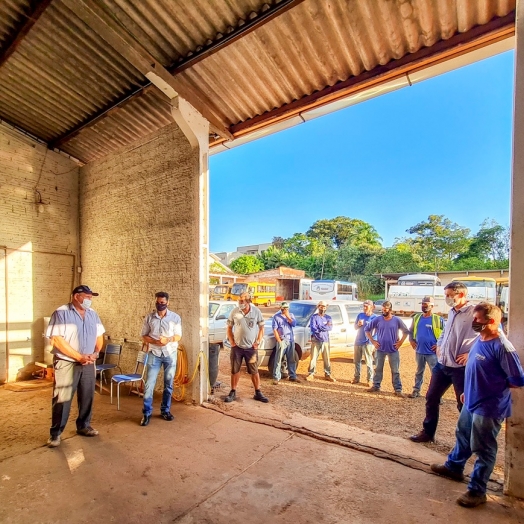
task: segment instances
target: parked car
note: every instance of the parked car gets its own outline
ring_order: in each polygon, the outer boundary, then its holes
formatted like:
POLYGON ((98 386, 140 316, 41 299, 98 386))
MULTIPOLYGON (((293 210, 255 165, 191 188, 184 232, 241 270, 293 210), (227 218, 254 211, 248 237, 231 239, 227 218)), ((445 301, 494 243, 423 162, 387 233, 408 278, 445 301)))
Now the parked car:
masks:
MULTIPOLYGON (((356 317, 362 310, 362 302, 358 301, 343 302, 329 301, 326 313, 332 317, 333 327, 330 336, 331 357, 344 357, 353 358, 353 349, 356 332, 354 328, 356 317)), ((296 362, 307 359, 310 355, 311 349, 311 337, 309 325, 311 316, 317 311, 317 305, 309 300, 290 301, 290 311, 295 317, 297 324, 293 330, 295 337, 295 358, 296 362)), ((266 366, 271 370, 273 366, 276 341, 272 329, 272 322, 270 318, 265 324, 265 331, 263 340, 258 352, 259 356, 258 366, 266 366)))
POLYGON ((223 342, 226 337, 226 323, 232 310, 237 306, 237 302, 225 301, 209 301, 209 343, 223 344, 223 342))

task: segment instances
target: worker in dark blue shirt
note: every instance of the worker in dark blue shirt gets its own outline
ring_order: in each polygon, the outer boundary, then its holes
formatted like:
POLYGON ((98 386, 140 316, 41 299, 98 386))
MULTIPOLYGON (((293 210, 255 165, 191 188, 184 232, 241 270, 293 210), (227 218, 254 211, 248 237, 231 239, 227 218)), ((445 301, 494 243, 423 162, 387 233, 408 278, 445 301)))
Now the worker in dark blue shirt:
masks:
POLYGON ((486 502, 486 486, 495 465, 497 450, 497 437, 504 419, 511 415, 511 388, 524 386, 524 372, 516 350, 505 336, 499 329, 502 313, 498 307, 485 301, 474 307, 472 329, 480 334, 471 348, 465 370, 465 385, 462 397, 463 406, 458 420, 456 432, 456 443, 445 464, 434 464, 430 467, 435 473, 462 482, 465 464, 472 454, 477 455, 467 492, 457 499, 458 504, 467 507, 474 507, 486 502))

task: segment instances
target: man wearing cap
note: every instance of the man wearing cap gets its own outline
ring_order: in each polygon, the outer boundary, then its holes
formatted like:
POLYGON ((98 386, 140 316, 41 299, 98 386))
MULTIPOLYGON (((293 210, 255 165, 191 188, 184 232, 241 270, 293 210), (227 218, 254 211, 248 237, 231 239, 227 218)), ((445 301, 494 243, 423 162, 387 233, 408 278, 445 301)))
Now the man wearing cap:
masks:
POLYGON ((415 358, 416 356, 417 370, 415 376, 415 382, 413 391, 408 397, 413 398, 420 397, 420 390, 422 386, 426 362, 431 372, 437 363, 437 357, 436 352, 437 342, 444 328, 444 321, 442 317, 432 313, 434 302, 433 297, 426 296, 422 299, 421 308, 422 313, 414 315, 409 337, 411 345, 416 351, 415 358))
POLYGON ((354 344, 354 359, 355 371, 352 383, 356 384, 360 383, 361 367, 361 361, 364 356, 367 369, 367 380, 365 384, 369 388, 373 379, 373 356, 374 348, 371 342, 366 336, 365 332, 366 328, 366 324, 376 316, 373 312, 374 302, 370 300, 366 300, 363 304, 363 312, 359 313, 355 321, 354 328, 356 332, 356 336, 354 344))
POLYGON ((317 360, 320 352, 322 355, 324 366, 324 372, 326 380, 336 383, 336 379, 331 374, 329 333, 332 329, 332 317, 326 314, 327 305, 324 301, 320 301, 317 306, 318 312, 312 316, 310 321, 311 337, 311 358, 308 373, 306 380, 310 381, 314 380, 317 360))
POLYGON ((52 407, 52 421, 49 438, 47 443, 49 447, 56 447, 60 445, 62 433, 67 423, 73 397, 77 392, 78 416, 76 420, 77 434, 92 437, 98 435, 98 431, 90 426, 95 390, 95 363, 103 344, 103 335, 105 330, 98 315, 91 307, 92 297, 99 295, 84 284, 73 289, 71 302, 60 307, 52 314, 46 335, 51 341, 52 346, 54 377, 52 407))
POLYGON ((296 325, 296 321, 294 315, 289 312, 289 302, 283 301, 279 312, 273 316, 272 323, 273 332, 277 343, 275 350, 274 366, 273 371, 273 384, 277 385, 281 378, 281 366, 283 357, 286 357, 289 376, 289 381, 294 382, 300 382, 296 375, 296 362, 294 356, 294 350, 295 346, 293 329, 296 325))
POLYGON ((171 422, 174 418, 170 411, 173 389, 173 382, 177 365, 177 357, 178 343, 182 335, 181 317, 168 309, 169 293, 162 291, 155 294, 155 310, 145 317, 141 334, 144 343, 148 345, 147 373, 145 383, 143 402, 143 417, 139 425, 145 426, 149 424, 153 410, 153 398, 157 377, 162 366, 164 371, 164 385, 160 412, 163 419, 171 422))
POLYGON ((392 375, 392 384, 395 391, 394 395, 404 398, 405 396, 402 392, 402 386, 399 369, 400 367, 400 357, 399 350, 410 332, 402 320, 398 317, 393 315, 391 311, 392 305, 390 301, 385 301, 382 305, 382 316, 377 316, 366 324, 365 333, 377 351, 376 359, 377 361, 372 387, 366 391, 371 393, 380 391, 383 374, 384 363, 387 355, 392 375), (404 335, 399 339, 399 331, 404 335))

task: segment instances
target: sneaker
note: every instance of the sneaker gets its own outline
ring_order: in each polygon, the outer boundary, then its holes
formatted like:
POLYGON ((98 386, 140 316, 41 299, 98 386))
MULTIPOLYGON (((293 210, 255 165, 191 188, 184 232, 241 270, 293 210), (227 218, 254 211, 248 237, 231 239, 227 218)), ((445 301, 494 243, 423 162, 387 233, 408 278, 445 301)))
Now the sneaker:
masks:
POLYGON ((164 420, 169 421, 173 421, 175 417, 168 411, 166 412, 161 413, 161 416, 164 420))
POLYGON ((277 385, 279 384, 279 380, 275 379, 273 379, 272 382, 273 385, 277 385))
POLYGON ((254 396, 253 398, 258 401, 265 403, 269 403, 269 399, 263 395, 261 391, 259 390, 257 391, 256 391, 254 396))
MULTIPOLYGON (((464 480, 464 474, 461 472, 456 472, 450 469, 443 464, 432 464, 430 467, 433 472, 441 476, 443 476, 456 481, 460 482, 464 480)), ((463 497, 468 494, 466 494, 461 497, 463 497)), ((470 493, 470 491, 467 492, 470 493)))
POLYGON ((231 390, 229 394, 224 398, 224 402, 228 403, 232 402, 236 400, 236 392, 235 390, 231 390))
POLYGON ((360 379, 354 378, 351 383, 354 384, 358 384, 360 383, 360 379))
POLYGON ((420 395, 419 391, 414 390, 411 394, 408 395, 409 398, 419 398, 420 396, 420 395))
POLYGON ((309 374, 306 378, 306 381, 312 381, 314 380, 314 376, 313 374, 309 374))
POLYGON ((429 435, 423 430, 416 434, 409 437, 410 440, 417 443, 434 442, 434 437, 429 435))
POLYGON ((78 430, 77 429, 77 434, 84 436, 91 437, 98 436, 99 434, 98 430, 95 429, 89 426, 78 430))
POLYGON ((380 388, 373 386, 368 389, 365 391, 371 393, 375 393, 380 391, 380 388))
POLYGON ((468 490, 467 492, 458 497, 457 502, 460 505, 466 507, 475 507, 481 504, 486 503, 487 499, 486 494, 471 490, 468 490))
POLYGON ((330 375, 326 375, 325 378, 327 381, 332 382, 337 382, 337 381, 334 377, 330 375))
POLYGON ((291 382, 293 382, 298 383, 302 381, 297 377, 290 377, 289 380, 291 382))
POLYGON ((47 446, 51 448, 54 448, 59 446, 61 442, 61 438, 60 435, 56 436, 57 437, 50 436, 47 442, 47 446))
POLYGON ((395 390, 394 395, 401 398, 406 398, 406 395, 400 391, 396 391, 395 390))

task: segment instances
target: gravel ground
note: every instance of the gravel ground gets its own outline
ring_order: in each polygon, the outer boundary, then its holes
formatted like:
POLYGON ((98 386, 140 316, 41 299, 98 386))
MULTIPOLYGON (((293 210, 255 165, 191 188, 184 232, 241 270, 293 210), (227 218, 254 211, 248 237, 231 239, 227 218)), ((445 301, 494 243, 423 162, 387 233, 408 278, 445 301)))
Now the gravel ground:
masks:
MULTIPOLYGON (((270 402, 288 412, 298 412, 307 416, 341 422, 356 427, 378 433, 407 438, 422 429, 422 424, 425 414, 425 395, 429 381, 429 370, 426 370, 424 384, 422 390, 422 397, 415 399, 394 397, 388 361, 385 365, 382 385, 380 394, 366 392, 363 384, 353 385, 354 366, 352 360, 343 358, 332 359, 332 374, 337 380, 336 384, 324 380, 322 360, 318 361, 316 379, 312 382, 305 382, 309 360, 300 362, 297 373, 303 382, 297 384, 282 380, 279 385, 273 385, 267 368, 261 368, 262 390, 270 398, 270 402)), ((458 415, 453 391, 451 387, 444 397, 440 412, 440 418, 435 443, 420 444, 446 455, 453 446, 455 441, 454 433, 458 415)), ((404 392, 409 394, 412 390, 416 366, 413 349, 408 344, 400 348, 401 362, 401 378, 404 392)), ((219 380, 223 382, 223 390, 229 390, 229 351, 222 350, 220 360, 220 373, 219 380)), ((497 460, 496 472, 502 475, 504 462, 505 425, 499 437, 499 449, 497 460)), ((365 376, 365 364, 360 375, 365 376)), ((250 379, 242 377, 242 382, 250 379)))

